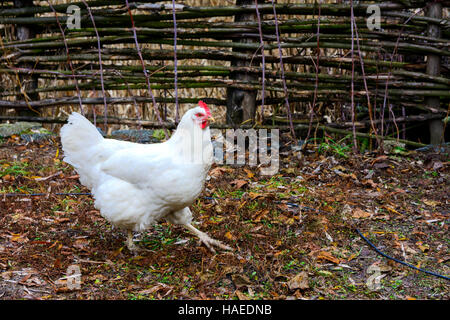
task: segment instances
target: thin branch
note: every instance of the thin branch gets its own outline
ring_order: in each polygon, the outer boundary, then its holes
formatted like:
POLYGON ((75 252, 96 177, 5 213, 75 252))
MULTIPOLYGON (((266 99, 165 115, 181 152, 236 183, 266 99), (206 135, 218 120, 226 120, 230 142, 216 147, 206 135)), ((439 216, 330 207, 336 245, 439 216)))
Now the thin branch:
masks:
MULTIPOLYGON (((403 33, 405 28, 409 22, 411 20, 418 14, 427 8, 432 3, 428 3, 425 7, 421 9, 409 16, 407 20, 403 23, 395 44, 393 51, 391 55, 390 64, 387 79, 385 84, 385 88, 383 104, 381 112, 381 119, 383 120, 381 123, 381 136, 383 136, 384 132, 384 113, 386 109, 387 102, 388 96, 388 91, 389 83, 392 72, 392 65, 394 61, 394 59, 397 54, 401 36, 403 33)), ((394 117, 394 123, 397 129, 397 135, 399 135, 397 123, 396 125, 395 120, 395 114, 394 117)), ((389 108, 391 112, 391 108, 389 107, 389 108)))
POLYGON ((178 92, 178 73, 177 69, 178 65, 177 54, 177 33, 176 12, 176 7, 175 0, 172 0, 173 25, 174 33, 174 42, 173 47, 174 45, 174 75, 175 97, 175 101, 176 109, 175 120, 177 124, 179 121, 179 113, 178 92))
POLYGON ((258 0, 255 0, 255 7, 258 23, 258 28, 260 40, 261 60, 262 69, 261 80, 261 116, 260 120, 262 124, 264 120, 265 96, 265 74, 266 70, 265 65, 265 49, 263 35, 261 18, 260 13, 258 7, 258 0))
MULTIPOLYGON (((136 47, 137 52, 141 63, 149 92, 151 96, 154 111, 159 123, 163 124, 163 122, 157 106, 155 98, 151 88, 149 77, 145 64, 141 51, 137 37, 136 29, 132 13, 129 5, 128 0, 125 0, 126 2, 127 9, 129 14, 132 26, 132 29, 136 47)), ((170 136, 168 130, 164 126, 165 135, 167 140, 170 136)))
POLYGON ((75 75, 75 71, 73 65, 73 64, 70 58, 69 49, 65 35, 64 28, 63 30, 62 26, 59 21, 57 13, 54 8, 50 1, 48 3, 50 8, 51 8, 54 13, 56 20, 57 23, 62 35, 65 46, 65 49, 67 57, 67 62, 72 73, 72 78, 74 82, 76 88, 81 114, 83 115, 85 114, 81 98, 81 93, 80 89, 78 85, 78 81, 75 75))
POLYGON ((278 49, 280 62, 281 76, 283 84, 283 88, 285 97, 285 102, 287 110, 288 117, 291 130, 292 137, 296 142, 296 136, 295 131, 293 125, 292 118, 289 101, 288 98, 288 91, 285 77, 283 59, 283 55, 281 47, 279 32, 277 13, 276 10, 274 0, 271 0, 272 4, 275 23, 275 29, 277 40, 278 49))
MULTIPOLYGON (((354 31, 355 31, 357 47, 358 51, 358 55, 360 59, 360 63, 361 67, 363 81, 367 99, 369 116, 372 129, 376 136, 377 135, 377 131, 376 127, 373 122, 373 113, 372 106, 370 98, 370 92, 368 88, 367 80, 365 72, 364 63, 360 46, 359 36, 356 22, 355 20, 353 24, 354 26, 354 31)), ((381 140, 377 140, 379 145, 380 144, 381 140)))
MULTIPOLYGON (((103 100, 104 102, 104 121, 105 131, 107 127, 107 111, 106 92, 104 86, 103 75, 102 52, 100 38, 98 31, 95 24, 95 20, 93 16, 90 8, 86 2, 85 0, 82 0, 86 7, 92 23, 94 28, 97 39, 98 55, 101 83, 103 100)), ((94 110, 94 115, 95 113, 95 108, 94 110)))
POLYGON ((354 87, 354 75, 355 71, 354 52, 354 25, 353 20, 354 22, 353 0, 350 0, 351 12, 351 51, 352 68, 351 77, 352 75, 351 82, 351 116, 352 122, 353 148, 353 152, 356 153, 358 152, 356 134, 355 122, 356 114, 355 107, 354 94, 355 96, 354 87))
POLYGON ((113 70, 113 72, 117 74, 124 82, 126 84, 127 88, 128 95, 132 98, 134 107, 138 122, 139 128, 142 129, 142 125, 141 120, 142 122, 141 115, 136 99, 133 95, 131 91, 131 89, 128 82, 125 77, 124 78, 120 71, 116 70, 113 70))
POLYGON ((320 46, 320 29, 321 7, 321 2, 319 1, 318 9, 317 28, 316 34, 317 42, 317 49, 316 47, 317 52, 316 63, 314 63, 315 67, 315 84, 313 97, 313 101, 310 108, 310 116, 308 132, 305 141, 303 148, 306 148, 311 132, 313 121, 314 116, 315 114, 314 109, 316 104, 317 98, 317 94, 319 82, 319 76, 320 46))

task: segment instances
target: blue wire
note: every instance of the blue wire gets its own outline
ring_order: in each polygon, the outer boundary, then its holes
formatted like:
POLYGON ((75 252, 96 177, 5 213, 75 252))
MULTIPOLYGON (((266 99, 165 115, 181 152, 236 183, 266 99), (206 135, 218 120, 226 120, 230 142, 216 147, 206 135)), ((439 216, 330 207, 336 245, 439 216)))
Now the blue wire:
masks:
MULTIPOLYGON (((23 193, 7 193, 1 194, 0 192, 0 196, 12 197, 15 196, 45 196, 48 194, 46 193, 33 193, 29 194, 23 193)), ((82 195, 93 195, 90 193, 54 193, 52 194, 59 195, 75 196, 82 195)))
POLYGON ((403 261, 397 259, 386 254, 382 252, 369 240, 361 233, 359 229, 355 227, 355 229, 361 238, 365 240, 377 253, 383 256, 388 259, 392 260, 396 262, 409 267, 416 270, 435 276, 446 280, 450 280, 450 278, 430 271, 416 267, 416 266, 409 264, 403 261))
MULTIPOLYGON (((450 278, 424 269, 419 268, 415 266, 402 261, 388 255, 379 250, 375 245, 362 234, 358 228, 354 227, 354 228, 361 238, 367 242, 376 252, 386 258, 419 271, 447 280, 450 280, 450 278)), ((312 211, 328 214, 328 212, 322 210, 299 205, 295 203, 292 203, 288 202, 287 205, 291 205, 292 206, 306 209, 312 211)))
MULTIPOLYGON (((415 266, 402 261, 388 255, 381 251, 369 240, 362 234, 358 228, 354 227, 354 228, 361 238, 367 242, 376 252, 386 258, 419 271, 438 277, 446 280, 450 280, 450 278, 424 269, 419 268, 415 266)), ((287 204, 298 207, 302 207, 308 210, 310 210, 323 213, 329 213, 322 210, 299 205, 294 203, 287 203, 287 204)))

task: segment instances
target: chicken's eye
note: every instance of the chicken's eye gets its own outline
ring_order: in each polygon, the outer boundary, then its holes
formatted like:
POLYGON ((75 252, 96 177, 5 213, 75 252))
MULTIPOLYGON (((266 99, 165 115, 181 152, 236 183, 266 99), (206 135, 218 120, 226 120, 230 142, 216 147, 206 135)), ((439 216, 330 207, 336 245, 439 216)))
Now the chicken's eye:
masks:
POLYGON ((203 114, 202 113, 198 113, 194 115, 197 117, 203 117, 203 114))

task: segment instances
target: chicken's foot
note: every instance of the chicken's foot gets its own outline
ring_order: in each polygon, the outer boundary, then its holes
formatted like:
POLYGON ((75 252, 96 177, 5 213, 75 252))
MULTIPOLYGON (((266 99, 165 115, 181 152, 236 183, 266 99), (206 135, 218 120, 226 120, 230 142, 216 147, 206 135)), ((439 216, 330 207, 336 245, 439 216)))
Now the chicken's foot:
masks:
POLYGON ((133 240, 133 232, 130 230, 128 230, 127 233, 127 237, 126 244, 129 250, 133 252, 139 251, 141 249, 137 246, 136 246, 133 240))
POLYGON ((232 250, 232 248, 224 244, 219 241, 212 238, 205 233, 201 231, 196 228, 191 224, 188 224, 184 226, 190 231, 199 237, 199 238, 207 247, 211 252, 215 253, 213 246, 216 246, 222 249, 227 250, 232 250))

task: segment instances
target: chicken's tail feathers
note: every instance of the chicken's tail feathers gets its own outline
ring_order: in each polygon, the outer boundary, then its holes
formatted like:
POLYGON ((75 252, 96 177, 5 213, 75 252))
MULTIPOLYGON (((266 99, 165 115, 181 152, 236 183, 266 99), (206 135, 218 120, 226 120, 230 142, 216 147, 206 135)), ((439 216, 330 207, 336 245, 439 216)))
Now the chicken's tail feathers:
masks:
POLYGON ((94 125, 82 115, 74 111, 68 118, 68 123, 61 128, 60 133, 63 151, 65 156, 64 161, 75 166, 79 165, 78 161, 82 160, 84 152, 91 147, 103 141, 103 137, 94 125))

